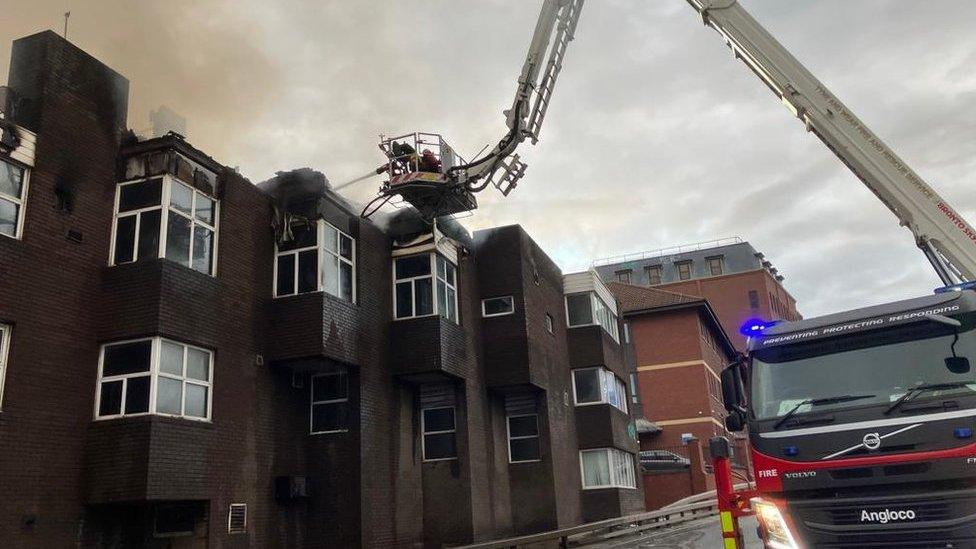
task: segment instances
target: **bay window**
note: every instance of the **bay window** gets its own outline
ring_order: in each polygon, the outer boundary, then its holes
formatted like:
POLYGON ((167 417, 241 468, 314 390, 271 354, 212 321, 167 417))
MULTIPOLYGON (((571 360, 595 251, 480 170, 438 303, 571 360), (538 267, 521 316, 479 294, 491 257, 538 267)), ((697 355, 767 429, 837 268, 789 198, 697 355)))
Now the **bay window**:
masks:
POLYGON ((350 302, 355 302, 355 243, 354 239, 323 220, 311 222, 294 223, 291 228, 292 239, 287 242, 277 244, 274 277, 275 296, 280 297, 322 291, 350 302))
POLYGON ((636 488, 636 480, 633 455, 615 448, 602 448, 580 451, 580 455, 583 489, 611 488, 636 488))
POLYGON ((615 341, 619 342, 619 334, 617 317, 598 294, 594 292, 584 292, 566 295, 567 322, 569 327, 587 326, 599 324, 615 341))
POLYGON ((213 355, 211 351, 162 338, 157 337, 107 344, 102 347, 99 366, 95 410, 96 419, 148 414, 166 415, 199 420, 209 420, 212 383, 213 355))
POLYGON ((24 211, 29 175, 29 171, 5 159, 0 159, 0 234, 14 238, 20 238, 23 224, 24 211))
POLYGON ((413 318, 437 314, 458 323, 457 298, 457 274, 455 266, 439 254, 431 253, 394 259, 394 315, 396 319, 413 318))
POLYGON ((609 404, 627 414, 627 392, 626 385, 615 375, 609 370, 603 367, 593 367, 573 370, 573 385, 575 402, 577 406, 596 404, 609 404))
POLYGON ((119 184, 117 189, 112 241, 111 266, 149 259, 164 258, 209 275, 214 275, 217 238, 218 201, 202 192, 168 175, 119 184))

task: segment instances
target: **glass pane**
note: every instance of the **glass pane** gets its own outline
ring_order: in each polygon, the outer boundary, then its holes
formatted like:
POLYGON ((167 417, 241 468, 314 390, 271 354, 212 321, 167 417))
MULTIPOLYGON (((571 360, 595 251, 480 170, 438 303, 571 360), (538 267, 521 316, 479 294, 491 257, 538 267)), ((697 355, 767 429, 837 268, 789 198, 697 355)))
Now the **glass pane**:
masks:
POLYGON ((332 295, 339 296, 340 281, 339 280, 339 266, 338 268, 339 259, 332 255, 327 253, 324 257, 322 268, 323 268, 323 290, 332 295))
POLYGON ((317 227, 316 223, 300 223, 291 225, 293 240, 285 243, 278 243, 278 251, 285 251, 316 246, 317 240, 317 227))
POLYGON ((298 292, 301 293, 318 291, 319 286, 317 281, 318 273, 318 253, 315 249, 298 253, 298 292))
POLYGON ((604 450, 592 451, 582 452, 583 472, 583 481, 584 487, 605 486, 610 484, 610 473, 607 452, 604 450))
POLYGON ((186 393, 185 398, 185 416, 207 418, 207 410, 208 388, 203 386, 197 385, 190 383, 186 383, 185 386, 186 393))
POLYGON ((587 369, 585 370, 578 370, 574 371, 576 398, 576 403, 583 403, 600 402, 602 398, 599 380, 601 370, 597 369, 587 369))
POLYGON ((447 263, 440 255, 436 256, 437 272, 437 276, 443 279, 446 279, 446 265, 447 263))
POLYGON ((454 408, 438 408, 434 409, 423 409, 424 433, 439 431, 453 430, 455 428, 454 415, 454 408))
POLYGON ((514 308, 513 299, 510 295, 506 297, 492 298, 484 300, 483 305, 483 310, 485 315, 498 315, 513 312, 514 308))
POLYGON ((455 287, 455 267, 450 263, 445 261, 446 276, 445 278, 448 284, 455 287))
POLYGON ((15 236, 16 233, 19 209, 18 205, 4 199, 0 199, 0 234, 4 234, 10 236, 15 236))
POLYGON ((174 182, 171 186, 171 197, 170 206, 188 215, 192 215, 192 203, 194 191, 184 184, 174 182))
POLYGON ((404 282, 402 283, 397 283, 395 288, 396 298, 396 309, 395 313, 397 318, 412 317, 412 282, 404 282))
POLYGON ((527 461, 540 459, 540 449, 539 438, 531 438, 527 439, 510 440, 511 461, 527 461))
POLYGON ((183 376, 183 352, 184 346, 165 340, 161 340, 161 352, 159 369, 162 372, 180 376, 183 376))
POLYGON ((430 257, 426 255, 398 258, 395 264, 395 274, 397 280, 430 274, 430 257))
POLYGON ((162 179, 158 178, 140 182, 121 186, 120 190, 119 205, 119 212, 123 212, 143 208, 160 205, 161 203, 162 179))
POLYGON ((216 202, 208 197, 207 197, 197 192, 196 203, 195 218, 212 226, 215 224, 215 218, 216 202))
POLYGON ((287 295, 291 295, 295 293, 295 264, 296 258, 294 253, 277 257, 277 280, 276 295, 280 296, 287 295))
POLYGON ((338 232, 335 228, 328 224, 324 224, 324 240, 323 245, 324 249, 337 254, 337 242, 338 232))
POLYGON ((415 314, 418 316, 433 314, 434 310, 432 290, 432 281, 430 277, 425 279, 419 279, 414 281, 415 288, 416 310, 415 314))
POLYGON ((339 234, 339 254, 343 257, 352 261, 353 257, 353 242, 351 238, 345 235, 339 234))
POLYGON ((8 195, 17 198, 21 198, 22 187, 24 170, 10 163, 4 161, 0 161, 0 193, 8 195))
POLYGON ((104 382, 101 385, 101 389, 98 416, 115 415, 121 413, 121 407, 122 389, 123 381, 119 380, 118 381, 104 382))
POLYGON ((455 433, 442 433, 444 434, 424 435, 424 459, 430 460, 439 459, 453 458, 457 457, 456 442, 456 438, 455 433))
POLYGON ((192 379, 203 381, 209 381, 210 359, 210 353, 202 350, 191 348, 187 348, 187 356, 186 377, 192 379))
MULTIPOLYGON (((168 216, 168 222, 166 252, 166 258, 186 266, 190 266, 190 248, 191 228, 192 222, 188 219, 173 213, 168 216)), ((145 222, 145 215, 142 220, 145 222)))
POLYGON ((341 261, 340 266, 340 297, 349 301, 353 301, 353 274, 352 265, 341 261))
POLYGON ((212 274, 212 269, 213 245, 214 234, 211 230, 199 225, 195 225, 193 236, 193 261, 192 265, 193 269, 205 274, 212 274))
POLYGON ((437 289, 437 293, 438 311, 441 315, 447 317, 448 315, 446 285, 442 280, 438 279, 436 285, 437 289))
POLYGON ((125 414, 143 413, 149 411, 150 376, 145 376, 126 379, 125 414))
POLYGON ((537 415, 529 415, 527 416, 509 417, 509 436, 514 437, 538 435, 537 420, 537 415))
POLYGON ((572 326, 592 324, 593 322, 591 301, 589 292, 580 294, 573 294, 566 297, 569 325, 572 326))
POLYGON ((182 414, 182 393, 183 381, 159 376, 157 386, 157 393, 156 412, 161 413, 178 415, 182 414))
POLYGON ((312 406, 312 420, 311 431, 316 432, 337 431, 347 429, 347 419, 346 415, 347 407, 347 403, 341 401, 340 403, 316 404, 312 406))
POLYGON ((456 299, 455 290, 452 288, 448 288, 447 293, 447 307, 448 311, 447 318, 453 321, 457 321, 456 299))
POLYGON ((332 400, 346 398, 348 394, 347 385, 347 374, 343 372, 312 377, 312 401, 319 401, 332 400))
POLYGON ((140 213, 139 239, 138 246, 137 260, 158 258, 160 232, 160 222, 161 210, 155 210, 140 213))
MULTIPOLYGON (((113 264, 120 264, 132 261, 135 237, 136 216, 121 217, 117 220, 114 255, 113 264)), ((2 206, 2 201, 0 201, 0 206, 2 206)))
POLYGON ((106 346, 104 352, 103 377, 149 371, 150 363, 151 341, 146 340, 136 342, 111 345, 106 346))

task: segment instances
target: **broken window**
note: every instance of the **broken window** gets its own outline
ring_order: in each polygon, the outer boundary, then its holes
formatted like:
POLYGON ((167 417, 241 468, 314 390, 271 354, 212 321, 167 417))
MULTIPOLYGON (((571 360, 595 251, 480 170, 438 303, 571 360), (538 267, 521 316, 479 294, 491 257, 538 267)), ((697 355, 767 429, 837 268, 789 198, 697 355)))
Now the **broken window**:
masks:
POLYGON ((20 237, 23 218, 24 201, 27 193, 27 183, 29 171, 5 159, 0 159, 0 234, 10 237, 16 238, 20 237))
POLYGON ((538 414, 511 415, 507 417, 509 446, 509 463, 540 461, 541 455, 538 422, 538 414))
POLYGON ((451 407, 424 408, 422 411, 423 461, 431 461, 457 459, 455 408, 451 407))
POLYGON ((484 317, 490 317, 514 314, 514 301, 512 296, 504 296, 500 297, 490 298, 482 300, 482 311, 484 317))
POLYGON ((209 419, 212 369, 212 352, 160 338, 148 338, 140 340, 109 344, 102 346, 96 405, 98 419, 151 413, 197 419, 209 419), (155 384, 155 402, 149 397, 155 384))
POLYGON ((346 431, 348 427, 347 421, 348 399, 348 374, 345 368, 337 371, 313 375, 311 379, 311 408, 310 415, 311 419, 310 434, 317 434, 346 431))
POLYGON ((675 267, 677 271, 679 280, 689 280, 691 277, 691 268, 692 264, 691 261, 684 261, 680 262, 676 262, 675 267))
POLYGON ((4 383, 7 366, 7 360, 10 343, 10 335, 11 331, 10 326, 4 325, 0 325, 0 408, 2 408, 4 383))
POLYGON ((275 266, 275 296, 280 297, 321 291, 351 302, 355 302, 355 244, 354 239, 323 220, 312 221, 302 220, 291 225, 291 240, 277 244, 275 266))
POLYGON ((662 280, 662 265, 653 265, 645 268, 648 280, 648 285, 657 285, 661 284, 662 280))
POLYGON ((456 267, 450 262, 438 254, 432 253, 398 258, 394 259, 394 269, 395 319, 405 319, 438 314, 457 323, 457 290, 456 267), (436 278, 436 294, 434 290, 436 278))
POLYGON ((118 265, 148 259, 165 258, 208 275, 213 275, 215 268, 214 258, 217 233, 217 200, 172 178, 166 176, 119 184, 118 188, 111 256, 111 265, 118 265))

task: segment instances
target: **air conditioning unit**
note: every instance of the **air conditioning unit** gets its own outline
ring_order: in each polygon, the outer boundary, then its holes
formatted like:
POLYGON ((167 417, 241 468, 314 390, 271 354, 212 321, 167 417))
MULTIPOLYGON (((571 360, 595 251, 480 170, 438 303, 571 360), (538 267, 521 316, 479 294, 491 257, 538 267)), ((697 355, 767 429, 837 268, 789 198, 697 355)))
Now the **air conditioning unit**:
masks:
POLYGON ((277 501, 281 502, 294 500, 308 497, 308 488, 307 477, 303 476, 278 476, 275 480, 275 497, 277 501))

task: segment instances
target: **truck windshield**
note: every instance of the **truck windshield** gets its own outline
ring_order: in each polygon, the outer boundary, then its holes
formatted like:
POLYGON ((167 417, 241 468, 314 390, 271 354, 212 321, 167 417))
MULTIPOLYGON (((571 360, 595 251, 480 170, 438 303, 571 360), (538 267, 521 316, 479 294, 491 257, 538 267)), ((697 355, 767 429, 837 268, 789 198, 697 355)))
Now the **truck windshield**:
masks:
MULTIPOLYGON (((826 399, 840 395, 875 395, 868 398, 801 406, 794 415, 870 405, 890 405, 914 386, 921 384, 961 382, 976 379, 976 371, 954 372, 947 369, 944 358, 952 356, 954 329, 934 322, 925 322, 906 326, 801 344, 787 345, 754 352, 751 370, 751 405, 757 420, 781 417, 805 400, 826 399)), ((976 331, 966 322, 955 345, 956 356, 976 360, 976 331)), ((916 400, 920 402, 936 398, 952 398, 976 394, 976 385, 964 385, 959 387, 930 391, 920 394, 916 400)))

